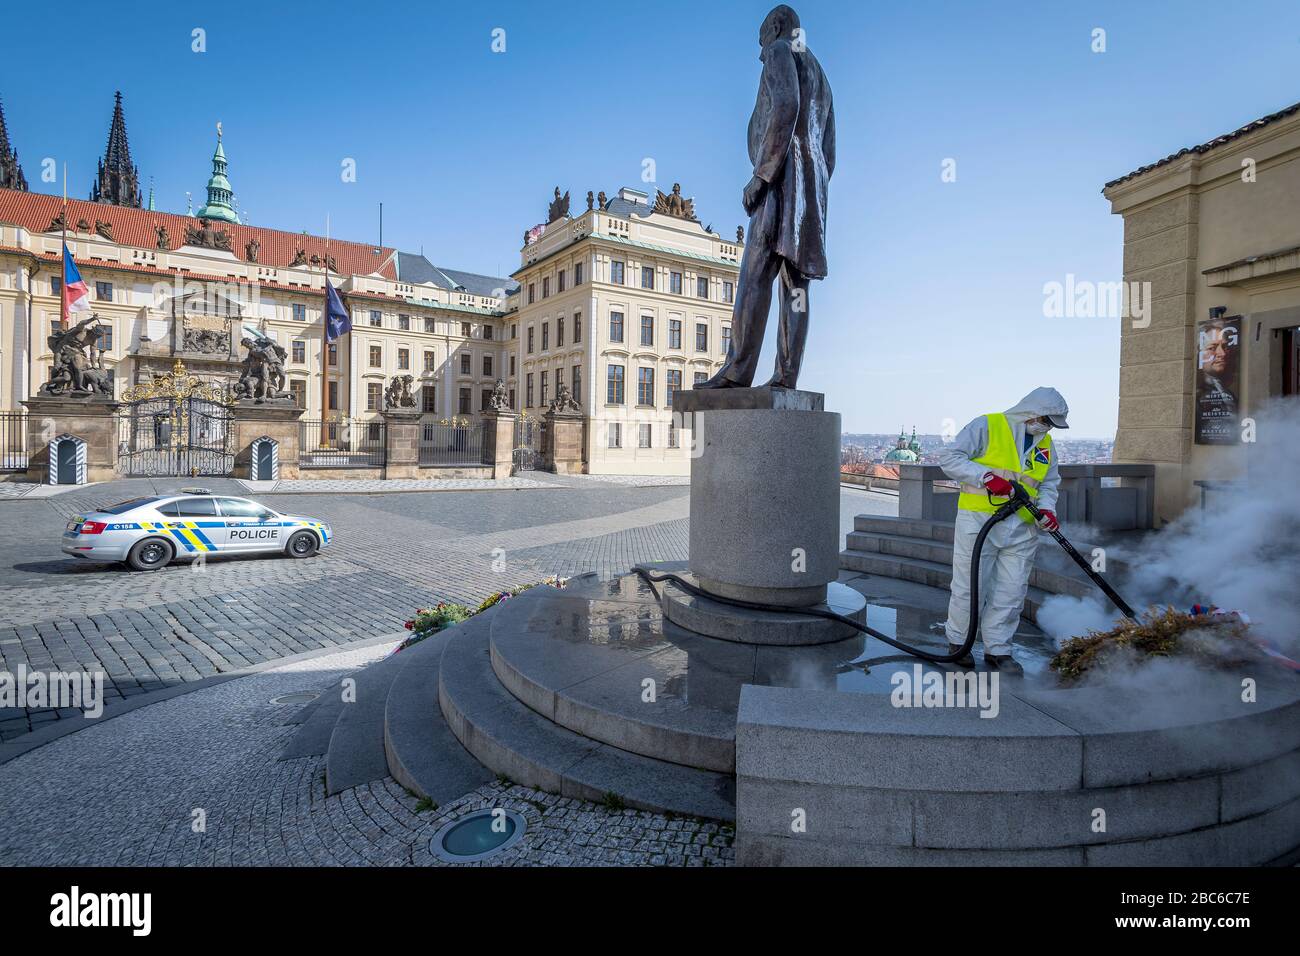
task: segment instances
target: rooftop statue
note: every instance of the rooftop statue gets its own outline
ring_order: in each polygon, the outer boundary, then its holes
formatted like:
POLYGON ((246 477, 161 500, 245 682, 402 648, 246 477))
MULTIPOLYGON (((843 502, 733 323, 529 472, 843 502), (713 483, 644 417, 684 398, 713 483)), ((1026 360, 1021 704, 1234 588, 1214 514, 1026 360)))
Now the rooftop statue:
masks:
POLYGON ((757 99, 748 127, 748 149, 754 172, 743 192, 742 203, 750 219, 734 307, 732 352, 718 374, 695 388, 747 387, 752 384, 765 330, 775 280, 782 281, 776 367, 768 386, 789 389, 796 387, 808 328, 810 280, 827 276, 825 233, 828 185, 835 165, 834 106, 829 82, 809 48, 796 11, 782 3, 767 15, 759 30, 762 70, 757 99))

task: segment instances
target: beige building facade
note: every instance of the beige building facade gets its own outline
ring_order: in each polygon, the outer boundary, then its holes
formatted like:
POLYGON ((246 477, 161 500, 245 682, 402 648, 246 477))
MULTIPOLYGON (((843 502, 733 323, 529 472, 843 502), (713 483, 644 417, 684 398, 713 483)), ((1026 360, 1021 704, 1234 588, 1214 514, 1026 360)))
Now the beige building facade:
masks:
POLYGON ((1255 432, 1255 418, 1272 399, 1300 394, 1300 107, 1299 103, 1202 145, 1188 149, 1108 183, 1103 191, 1114 212, 1124 217, 1124 278, 1128 289, 1141 282, 1149 305, 1149 319, 1125 319, 1122 333, 1119 418, 1114 461, 1152 464, 1156 467, 1157 520, 1168 521, 1212 492, 1215 482, 1238 480, 1246 476, 1251 442, 1268 440, 1255 432))

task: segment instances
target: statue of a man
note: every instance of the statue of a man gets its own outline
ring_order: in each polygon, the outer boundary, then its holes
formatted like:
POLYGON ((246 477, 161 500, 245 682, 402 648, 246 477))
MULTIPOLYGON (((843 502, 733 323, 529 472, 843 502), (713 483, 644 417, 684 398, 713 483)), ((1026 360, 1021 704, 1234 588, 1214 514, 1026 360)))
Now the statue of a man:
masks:
POLYGON ((772 9, 758 31, 763 67, 756 104, 748 128, 748 148, 754 172, 743 192, 743 205, 750 218, 734 309, 731 353, 719 373, 695 388, 747 387, 752 384, 767 322, 773 283, 779 277, 782 284, 776 366, 769 387, 795 388, 808 329, 810 280, 826 277, 825 232, 828 184, 834 169, 835 137, 832 95, 827 78, 806 43, 796 11, 783 4, 772 9))

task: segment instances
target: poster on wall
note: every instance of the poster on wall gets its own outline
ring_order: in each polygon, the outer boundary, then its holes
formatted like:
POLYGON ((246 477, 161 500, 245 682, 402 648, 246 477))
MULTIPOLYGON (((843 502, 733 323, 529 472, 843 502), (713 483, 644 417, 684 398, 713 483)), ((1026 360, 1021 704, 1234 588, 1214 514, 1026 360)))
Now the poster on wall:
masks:
POLYGON ((1241 316, 1223 316, 1200 322, 1197 328, 1197 358, 1195 440, 1197 444, 1217 445, 1236 444, 1240 441, 1239 416, 1239 394, 1241 331, 1241 316))

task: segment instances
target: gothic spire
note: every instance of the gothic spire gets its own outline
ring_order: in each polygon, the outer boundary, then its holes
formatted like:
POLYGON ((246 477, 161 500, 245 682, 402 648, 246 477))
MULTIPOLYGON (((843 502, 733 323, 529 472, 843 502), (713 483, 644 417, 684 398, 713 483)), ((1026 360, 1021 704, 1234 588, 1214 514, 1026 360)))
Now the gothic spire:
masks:
POLYGON ((91 200, 96 202, 138 208, 142 206, 138 170, 131 161, 122 106, 122 96, 119 90, 115 95, 115 105, 105 155, 98 163, 98 178, 92 189, 91 200))
POLYGON ((0 103, 0 187, 28 191, 28 185, 18 160, 17 151, 11 148, 2 103, 0 103))

